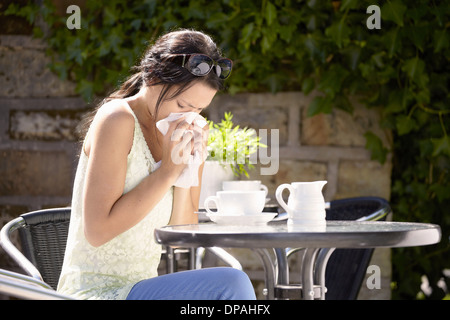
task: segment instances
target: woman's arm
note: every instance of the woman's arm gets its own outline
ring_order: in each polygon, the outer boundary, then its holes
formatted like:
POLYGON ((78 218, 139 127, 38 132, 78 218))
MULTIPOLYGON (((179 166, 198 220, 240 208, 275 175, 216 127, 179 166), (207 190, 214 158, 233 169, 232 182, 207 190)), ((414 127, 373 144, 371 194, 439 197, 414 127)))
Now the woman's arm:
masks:
MULTIPOLYGON (((127 165, 127 158, 132 146, 135 122, 134 118, 124 106, 116 103, 115 105, 100 109, 90 129, 86 151, 89 157, 83 199, 83 217, 85 237, 92 246, 99 246, 107 242, 140 222, 163 197, 176 180, 185 166, 184 164, 176 165, 171 161, 170 154, 177 141, 170 141, 170 138, 163 141, 163 146, 168 150, 163 150, 163 157, 161 167, 145 178, 132 190, 123 195, 127 165)), ((171 135, 173 131, 182 121, 172 123, 167 136, 171 135)))
POLYGON ((201 181, 204 164, 203 162, 199 169, 199 186, 195 187, 188 188, 184 188, 174 187, 174 203, 171 218, 169 224, 173 225, 182 224, 193 224, 198 223, 198 216, 197 212, 199 207, 199 202, 201 186, 201 181))

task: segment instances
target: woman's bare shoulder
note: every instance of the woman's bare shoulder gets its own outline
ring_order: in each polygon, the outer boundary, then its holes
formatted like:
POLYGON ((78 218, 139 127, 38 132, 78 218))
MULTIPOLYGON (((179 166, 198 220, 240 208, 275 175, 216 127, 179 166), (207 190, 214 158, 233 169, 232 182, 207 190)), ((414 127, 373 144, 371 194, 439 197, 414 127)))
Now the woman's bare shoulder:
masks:
POLYGON ((106 121, 122 122, 126 125, 133 124, 134 122, 134 117, 131 110, 126 101, 116 99, 118 100, 112 100, 106 103, 100 107, 97 113, 98 118, 103 121, 108 120, 106 121))
POLYGON ((113 100, 106 103, 100 107, 95 116, 89 130, 87 138, 85 142, 85 152, 89 155, 92 144, 100 142, 100 145, 105 146, 105 142, 116 144, 115 147, 122 145, 128 150, 131 148, 134 131, 135 121, 133 114, 126 102, 122 100, 113 100))

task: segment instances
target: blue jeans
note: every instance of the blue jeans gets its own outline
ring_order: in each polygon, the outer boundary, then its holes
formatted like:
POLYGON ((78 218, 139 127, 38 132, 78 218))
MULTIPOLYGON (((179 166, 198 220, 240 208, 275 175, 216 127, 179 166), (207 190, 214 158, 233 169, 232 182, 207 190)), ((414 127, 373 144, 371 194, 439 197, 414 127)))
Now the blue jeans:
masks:
POLYGON ((223 267, 208 268, 197 270, 192 270, 168 274, 145 280, 138 282, 131 290, 126 300, 252 300, 256 299, 253 287, 247 275, 243 272, 236 269, 223 267))

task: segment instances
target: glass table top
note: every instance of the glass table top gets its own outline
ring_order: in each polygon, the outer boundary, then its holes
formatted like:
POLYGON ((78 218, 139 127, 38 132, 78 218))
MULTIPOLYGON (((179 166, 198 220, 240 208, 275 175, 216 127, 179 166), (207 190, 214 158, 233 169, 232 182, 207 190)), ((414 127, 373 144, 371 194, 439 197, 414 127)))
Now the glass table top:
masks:
POLYGON ((191 225, 168 226, 160 228, 155 231, 156 238, 160 243, 173 245, 210 246, 251 247, 340 247, 344 248, 363 247, 393 247, 427 245, 439 242, 441 235, 440 226, 424 223, 376 221, 327 221, 326 226, 318 228, 312 228, 289 225, 285 222, 270 223, 262 225, 241 225, 237 226, 212 223, 203 223, 191 225))

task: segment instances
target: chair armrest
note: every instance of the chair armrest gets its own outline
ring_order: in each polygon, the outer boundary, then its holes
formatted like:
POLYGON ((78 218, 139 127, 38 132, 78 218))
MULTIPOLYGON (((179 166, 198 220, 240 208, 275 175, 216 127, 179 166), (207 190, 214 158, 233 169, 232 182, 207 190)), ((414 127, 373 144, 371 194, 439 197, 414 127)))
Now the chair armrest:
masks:
POLYGON ((46 283, 42 282, 30 277, 20 274, 12 272, 2 269, 0 269, 0 292, 4 294, 18 298, 24 299, 41 300, 72 300, 73 298, 59 293, 52 289, 48 289, 46 283))
MULTIPOLYGON (((9 222, 1 229, 0 234, 0 244, 1 246, 21 268, 23 268, 25 272, 33 278, 43 283, 45 283, 40 273, 36 267, 18 250, 10 240, 10 235, 16 230, 21 227, 25 226, 25 220, 21 217, 17 218, 9 222)), ((52 288, 51 287, 47 285, 48 288, 52 288)))

